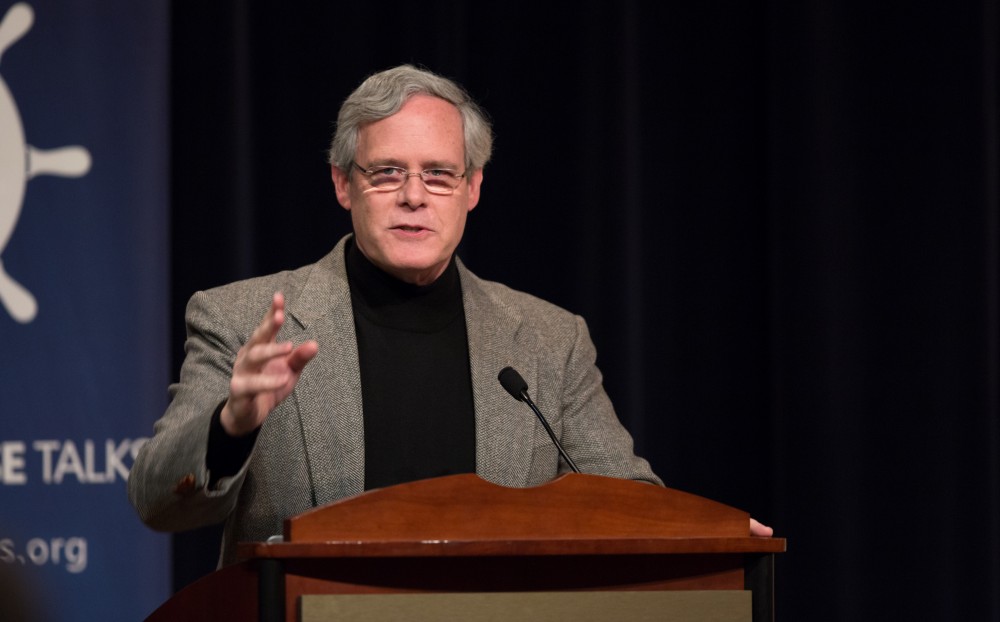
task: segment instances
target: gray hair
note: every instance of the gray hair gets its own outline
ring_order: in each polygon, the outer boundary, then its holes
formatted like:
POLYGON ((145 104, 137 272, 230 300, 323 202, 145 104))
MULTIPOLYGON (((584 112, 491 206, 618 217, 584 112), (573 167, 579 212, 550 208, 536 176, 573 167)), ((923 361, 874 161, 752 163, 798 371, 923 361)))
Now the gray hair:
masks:
POLYGON ((465 154, 465 165, 468 170, 481 170, 490 159, 493 137, 490 123, 485 114, 462 87, 448 79, 410 65, 402 65, 369 76, 344 102, 339 111, 336 128, 328 154, 328 162, 345 171, 351 170, 357 147, 359 130, 366 125, 388 117, 398 112, 408 99, 419 94, 431 95, 452 103, 458 108, 463 122, 465 154))

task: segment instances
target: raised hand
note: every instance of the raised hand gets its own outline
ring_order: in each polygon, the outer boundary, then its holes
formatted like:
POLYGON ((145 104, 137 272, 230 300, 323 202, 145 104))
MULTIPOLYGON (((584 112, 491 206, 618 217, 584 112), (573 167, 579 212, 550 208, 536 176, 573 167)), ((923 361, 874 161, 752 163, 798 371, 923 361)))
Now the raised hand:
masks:
POLYGON ((260 427, 273 409, 292 392, 305 366, 318 352, 318 342, 310 340, 294 347, 291 342, 276 342, 276 337, 285 319, 283 293, 278 292, 273 295, 271 307, 249 339, 237 353, 230 384, 230 395, 221 412, 221 423, 226 432, 234 436, 243 436, 260 427))

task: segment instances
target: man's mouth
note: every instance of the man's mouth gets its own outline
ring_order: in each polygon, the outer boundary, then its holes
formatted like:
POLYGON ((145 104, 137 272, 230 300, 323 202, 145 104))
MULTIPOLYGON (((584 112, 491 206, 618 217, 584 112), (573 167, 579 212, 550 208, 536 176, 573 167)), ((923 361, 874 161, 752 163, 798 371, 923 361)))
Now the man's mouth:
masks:
POLYGON ((426 230, 424 227, 416 226, 404 225, 400 225, 393 228, 397 229, 405 232, 416 233, 426 230))

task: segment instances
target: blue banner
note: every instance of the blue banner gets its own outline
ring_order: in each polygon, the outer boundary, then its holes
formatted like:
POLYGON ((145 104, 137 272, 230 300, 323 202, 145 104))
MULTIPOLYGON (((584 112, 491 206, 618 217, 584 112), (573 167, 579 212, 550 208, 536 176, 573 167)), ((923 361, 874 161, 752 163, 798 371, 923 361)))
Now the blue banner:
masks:
MULTIPOLYGON (((0 578, 0 593, 18 595, 36 620, 140 620, 170 596, 169 538, 145 529, 126 499, 125 483, 134 457, 166 405, 166 386, 170 379, 168 307, 169 179, 168 7, 165 0, 129 1, 40 0, 17 4, 0 1, 0 578)), ((0 619, 14 610, 15 602, 1 602, 0 619)))

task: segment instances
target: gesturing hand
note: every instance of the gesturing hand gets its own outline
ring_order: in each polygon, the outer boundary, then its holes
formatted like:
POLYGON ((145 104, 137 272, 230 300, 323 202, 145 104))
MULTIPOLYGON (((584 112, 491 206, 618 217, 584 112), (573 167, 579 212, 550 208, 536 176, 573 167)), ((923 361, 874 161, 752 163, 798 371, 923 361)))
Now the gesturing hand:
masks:
POLYGON ((276 342, 276 336, 285 319, 283 294, 279 292, 274 294, 271 307, 249 339, 237 353, 232 372, 229 397, 220 414, 221 423, 226 432, 234 436, 243 436, 260 427, 273 409, 292 392, 305 366, 318 352, 317 341, 307 341, 294 348, 291 342, 276 342))

